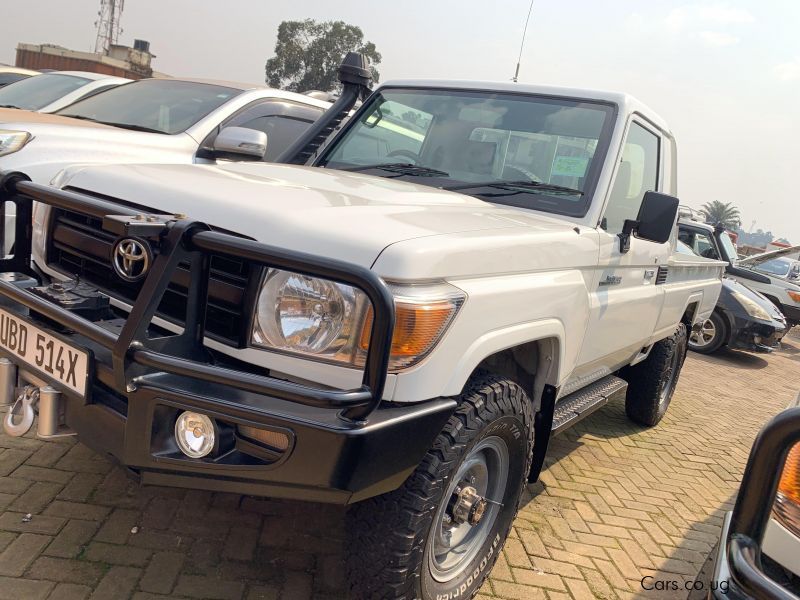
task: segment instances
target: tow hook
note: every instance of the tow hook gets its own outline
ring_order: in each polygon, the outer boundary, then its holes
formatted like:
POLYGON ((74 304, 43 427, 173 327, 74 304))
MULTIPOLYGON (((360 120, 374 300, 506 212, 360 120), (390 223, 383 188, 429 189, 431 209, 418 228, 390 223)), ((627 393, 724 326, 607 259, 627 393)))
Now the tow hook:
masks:
POLYGON ((9 435, 13 437, 20 437, 26 434, 33 424, 35 416, 34 404, 38 402, 40 394, 38 387, 31 385, 27 385, 22 390, 14 403, 6 415, 3 423, 4 431, 9 435), (20 417, 17 422, 14 417, 20 417))

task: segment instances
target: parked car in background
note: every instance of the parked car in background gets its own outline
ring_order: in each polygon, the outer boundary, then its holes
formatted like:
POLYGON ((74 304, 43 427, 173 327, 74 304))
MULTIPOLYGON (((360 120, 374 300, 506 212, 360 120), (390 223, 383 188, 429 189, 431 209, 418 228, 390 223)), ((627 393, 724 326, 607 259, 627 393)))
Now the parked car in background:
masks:
MULTIPOLYGON (((0 108, 13 109, 51 113, 61 109, 79 100, 131 81, 129 79, 91 72, 75 71, 57 71, 59 72, 46 73, 15 82, 0 89, 0 108)), ((0 115, 0 124, 19 119, 20 115, 3 111, 0 115)))
POLYGON ((753 268, 771 259, 794 253, 800 250, 800 246, 795 246, 765 253, 739 260, 734 244, 724 228, 710 225, 683 215, 679 220, 679 239, 701 256, 728 262, 726 270, 727 275, 754 290, 759 292, 773 303, 785 317, 790 328, 800 324, 800 286, 782 278, 758 272, 753 268))
POLYGON ((734 507, 725 517, 719 542, 709 555, 688 596, 688 600, 797 600, 800 596, 800 410, 798 397, 789 408, 775 417, 764 427, 755 440, 747 463, 734 507))
MULTIPOLYGON (((767 275, 782 278, 793 283, 800 281, 800 261, 791 259, 786 257, 780 257, 767 260, 753 265, 752 269, 757 272, 767 275)), ((741 265, 744 261, 740 261, 741 265)))
MULTIPOLYGON (((73 104, 56 114, 43 114, 16 110, 0 111, 0 122, 16 119, 0 128, 0 171, 24 171, 32 180, 47 183, 64 167, 74 164, 113 163, 213 163, 219 160, 274 160, 332 104, 304 95, 247 84, 170 79, 146 79, 119 86, 73 104)), ((14 218, 13 206, 7 206, 5 222, 5 249, 13 238, 14 218)))
POLYGON ((0 112, 0 122, 5 121, 0 136, 0 171, 24 171, 32 180, 47 183, 64 167, 74 164, 111 163, 209 163, 219 159, 252 160, 272 160, 304 131, 329 107, 330 103, 304 95, 247 84, 181 79, 147 79, 129 83, 75 103, 56 114, 47 115, 18 111, 0 112))
POLYGON ((10 84, 30 77, 39 75, 41 72, 32 70, 8 66, 0 66, 0 88, 4 87, 10 84))
MULTIPOLYGON (((775 305, 762 295, 750 289, 726 275, 723 279, 721 292, 714 311, 704 323, 690 333, 688 344, 689 349, 702 354, 710 354, 723 347, 761 352, 771 352, 788 330, 785 318, 775 305)), ((694 250, 679 240, 676 245, 676 250, 681 253, 695 255, 694 250)))

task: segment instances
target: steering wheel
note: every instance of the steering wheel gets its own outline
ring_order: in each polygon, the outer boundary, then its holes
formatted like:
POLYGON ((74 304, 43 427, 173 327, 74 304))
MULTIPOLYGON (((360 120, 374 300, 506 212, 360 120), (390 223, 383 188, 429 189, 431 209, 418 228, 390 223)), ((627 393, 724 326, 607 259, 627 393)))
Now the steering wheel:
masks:
POLYGON ((503 170, 503 174, 502 175, 504 179, 515 180, 523 180, 528 179, 528 180, 541 183, 543 180, 532 172, 517 166, 506 165, 503 170), (518 172, 521 176, 517 175, 518 172))
POLYGON ((412 160, 415 165, 419 158, 418 154, 406 149, 397 149, 389 152, 386 156, 389 157, 404 157, 412 160))

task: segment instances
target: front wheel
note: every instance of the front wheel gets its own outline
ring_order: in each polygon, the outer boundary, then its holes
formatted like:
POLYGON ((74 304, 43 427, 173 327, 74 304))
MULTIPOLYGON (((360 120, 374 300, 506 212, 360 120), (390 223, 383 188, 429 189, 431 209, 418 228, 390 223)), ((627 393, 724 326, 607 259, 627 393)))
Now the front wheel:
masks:
POLYGON ((688 340, 688 348, 693 351, 703 354, 711 354, 720 348, 723 344, 726 337, 727 328, 721 315, 716 312, 711 314, 710 318, 703 322, 697 331, 692 331, 688 340))
POLYGON ((533 444, 533 417, 530 399, 516 383, 486 374, 472 382, 461 396, 459 405, 416 470, 398 490, 357 504, 348 513, 348 571, 352 597, 433 600, 440 598, 470 599, 475 595, 494 564, 511 527, 531 463, 533 444))
POLYGON ((629 383, 626 398, 626 413, 631 420, 642 425, 654 426, 662 419, 671 401, 685 359, 687 348, 687 328, 681 322, 674 334, 654 344, 647 359, 636 365, 625 369, 621 375, 629 383))

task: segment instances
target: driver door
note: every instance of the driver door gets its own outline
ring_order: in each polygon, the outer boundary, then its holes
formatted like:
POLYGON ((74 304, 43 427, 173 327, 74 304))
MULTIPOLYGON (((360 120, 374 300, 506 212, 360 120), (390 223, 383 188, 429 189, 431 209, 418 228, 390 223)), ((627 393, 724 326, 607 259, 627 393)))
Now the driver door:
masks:
POLYGON ((634 118, 629 124, 624 148, 599 231, 600 246, 599 259, 590 294, 590 316, 584 344, 581 350, 574 378, 596 379, 612 372, 628 362, 648 343, 655 329, 663 302, 662 286, 658 284, 659 267, 664 267, 670 254, 670 243, 659 244, 632 236, 627 252, 621 250, 619 234, 626 219, 636 219, 645 191, 661 191, 661 135, 647 123, 634 118))

